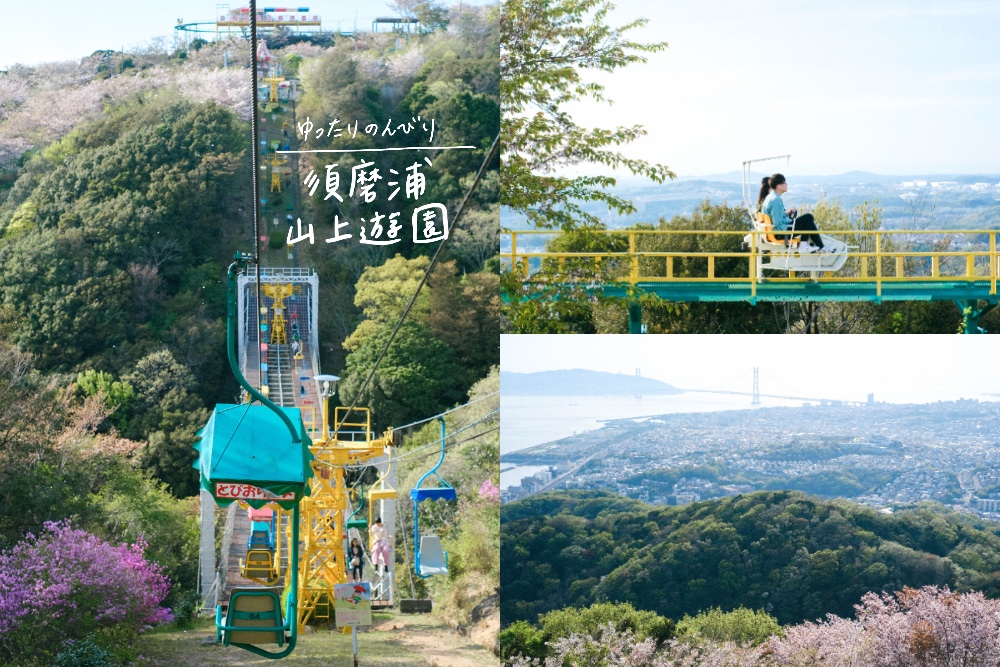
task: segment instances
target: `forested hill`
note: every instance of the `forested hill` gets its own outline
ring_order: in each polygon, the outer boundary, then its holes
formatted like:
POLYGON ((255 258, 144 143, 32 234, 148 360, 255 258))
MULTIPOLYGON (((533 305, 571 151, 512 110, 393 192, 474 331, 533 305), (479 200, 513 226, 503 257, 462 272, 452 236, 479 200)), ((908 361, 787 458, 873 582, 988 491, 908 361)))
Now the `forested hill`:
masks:
POLYGON ((538 614, 569 606, 586 606, 598 601, 624 602, 677 619, 712 607, 765 609, 785 625, 830 614, 851 617, 854 606, 865 592, 935 584, 984 591, 989 597, 1000 594, 996 571, 1000 570, 1000 525, 928 505, 888 515, 847 501, 824 501, 797 491, 762 492, 676 507, 654 506, 605 492, 573 491, 533 496, 501 508, 501 615, 504 625, 520 620, 535 622, 538 614))

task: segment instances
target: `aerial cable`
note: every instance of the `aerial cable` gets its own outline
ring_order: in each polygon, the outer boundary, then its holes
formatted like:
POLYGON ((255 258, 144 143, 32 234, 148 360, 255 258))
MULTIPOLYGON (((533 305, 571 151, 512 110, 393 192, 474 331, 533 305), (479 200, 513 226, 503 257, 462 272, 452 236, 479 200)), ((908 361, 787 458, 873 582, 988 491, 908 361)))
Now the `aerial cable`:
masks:
POLYGON ((430 417, 397 427, 393 427, 393 431, 400 431, 409 427, 435 420, 439 417, 444 416, 453 412, 469 406, 491 397, 498 395, 500 391, 496 391, 472 400, 462 405, 460 405, 430 417))
MULTIPOLYGON (((389 338, 368 375, 362 384, 346 413, 348 417, 355 408, 359 399, 373 378, 381 362, 386 355, 401 327, 440 256, 451 235, 450 232, 447 237, 440 243, 415 290, 410 300, 404 309, 389 338)), ((499 132, 491 146, 474 180, 467 191, 449 228, 449 232, 456 226, 468 205, 478 185, 498 151, 500 136, 499 132)), ((323 445, 316 455, 317 459, 328 447, 332 438, 323 445)))
MULTIPOLYGON (((445 450, 450 450, 458 446, 494 432, 498 431, 500 427, 498 426, 486 430, 480 433, 468 437, 462 440, 446 445, 445 450)), ((424 459, 433 456, 439 455, 439 451, 432 451, 410 460, 416 461, 424 459)), ((415 453, 418 450, 414 450, 415 453)))
MULTIPOLYGON (((446 435, 444 439, 447 440, 464 431, 490 419, 498 415, 501 410, 498 409, 491 412, 483 417, 460 428, 446 435)), ((396 462, 409 458, 415 453, 431 447, 438 447, 441 441, 441 438, 436 438, 432 442, 414 449, 401 456, 396 457, 393 461, 396 462)), ((350 465, 346 464, 342 466, 345 470, 356 470, 369 467, 370 464, 364 464, 350 465)))
POLYGON ((260 261, 259 200, 258 184, 259 156, 258 130, 259 122, 257 79, 257 39, 256 0, 250 0, 251 71, 252 75, 251 98, 252 169, 253 173, 252 184, 253 203, 252 208, 254 239, 253 237, 256 287, 256 313, 258 342, 263 342, 260 325, 262 304, 261 293, 260 261))
MULTIPOLYGON (((499 410, 496 410, 483 417, 452 432, 446 435, 444 439, 446 441, 452 438, 462 432, 491 419, 499 414, 499 410)), ((412 457, 415 453, 428 448, 440 446, 441 439, 437 438, 431 442, 414 449, 402 455, 395 458, 394 461, 398 462, 412 457)))

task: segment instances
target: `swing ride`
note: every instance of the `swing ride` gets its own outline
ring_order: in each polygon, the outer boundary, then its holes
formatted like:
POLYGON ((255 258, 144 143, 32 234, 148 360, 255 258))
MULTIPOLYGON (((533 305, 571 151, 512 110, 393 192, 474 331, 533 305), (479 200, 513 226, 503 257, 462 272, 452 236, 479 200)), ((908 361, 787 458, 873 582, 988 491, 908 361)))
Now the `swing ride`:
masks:
MULTIPOLYGON (((228 507, 220 567, 210 586, 203 574, 216 568, 202 567, 202 589, 214 594, 217 641, 272 660, 289 656, 308 621, 332 618, 335 587, 349 581, 348 538, 355 537, 364 542, 366 530, 374 564, 381 562, 382 570, 371 579, 373 607, 393 604, 395 501, 392 428, 376 436, 369 409, 357 407, 327 409, 339 378, 319 373, 318 316, 318 278, 312 269, 263 267, 256 256, 238 252, 227 274, 226 344, 229 367, 242 389, 241 403, 216 405, 195 445, 202 490, 202 560, 215 564, 214 515, 209 502, 228 507), (380 475, 368 489, 358 482, 355 496, 348 477, 371 466, 377 467, 380 475), (321 401, 322 427, 315 425, 316 402, 321 401), (377 504, 380 518, 371 520, 377 504)), ((414 547, 417 576, 447 573, 447 558, 436 535, 424 535, 414 547)), ((429 498, 456 499, 456 492, 436 473, 444 458, 444 423, 442 418, 441 458, 417 484, 414 521, 418 536, 418 503, 429 498), (431 473, 441 482, 440 488, 420 488, 431 473)), ((260 149, 255 137, 253 155, 255 224, 260 218, 258 158, 260 149)), ((252 128, 256 136, 258 107, 254 106, 252 128)), ((257 36, 251 17, 252 45, 257 36)), ((277 165, 272 163, 272 184, 277 165)))
POLYGON ((743 207, 747 212, 755 229, 744 237, 744 246, 756 255, 756 278, 763 282, 765 269, 809 272, 813 281, 817 280, 820 272, 833 272, 841 270, 848 259, 848 245, 842 241, 821 233, 824 252, 803 241, 801 235, 779 235, 774 232, 771 218, 765 213, 757 210, 757 206, 752 203, 753 189, 750 181, 751 167, 753 163, 783 159, 790 160, 790 155, 745 160, 742 164, 742 185, 743 207))
POLYGON ((436 473, 445 459, 445 422, 443 417, 439 417, 441 432, 441 448, 440 457, 434 467, 422 476, 410 493, 413 509, 415 565, 415 573, 423 579, 438 574, 448 574, 448 554, 443 550, 439 535, 419 535, 419 507, 421 502, 428 500, 439 500, 450 501, 457 500, 456 490, 436 473), (422 487, 425 480, 432 475, 438 480, 440 487, 422 487))
POLYGON ((547 230, 502 230, 500 260, 512 279, 504 282, 500 297, 505 301, 579 299, 578 293, 628 300, 629 333, 643 333, 642 298, 651 296, 671 302, 743 302, 748 304, 810 302, 954 301, 962 314, 964 333, 981 333, 979 319, 999 304, 1000 254, 997 230, 974 229, 958 230, 821 230, 823 252, 818 252, 802 239, 802 234, 776 235, 769 217, 756 211, 756 198, 749 170, 753 163, 790 157, 782 156, 743 161, 742 202, 751 230, 725 229, 651 229, 648 225, 602 230, 589 229, 588 250, 551 252, 543 247, 568 232, 547 230), (736 239, 743 240, 743 248, 737 248, 736 239))

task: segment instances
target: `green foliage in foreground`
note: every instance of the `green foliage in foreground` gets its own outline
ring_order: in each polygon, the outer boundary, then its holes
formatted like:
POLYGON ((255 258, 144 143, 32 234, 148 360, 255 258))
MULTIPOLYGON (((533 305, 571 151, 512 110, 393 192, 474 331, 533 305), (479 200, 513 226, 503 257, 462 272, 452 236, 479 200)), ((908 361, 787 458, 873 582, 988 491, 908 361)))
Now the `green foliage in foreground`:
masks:
POLYGON ((990 595, 1000 592, 996 573, 1000 566, 1000 529, 996 525, 929 505, 888 515, 845 501, 823 501, 792 490, 756 493, 678 507, 653 506, 604 492, 565 492, 535 496, 501 508, 501 613, 505 623, 534 620, 538 615, 568 606, 582 607, 601 601, 632 603, 633 607, 676 619, 710 609, 763 608, 783 624, 818 618, 828 613, 849 617, 857 600, 866 592, 901 590, 903 586, 946 585, 959 590, 978 589, 990 595))
POLYGON ((507 659, 515 655, 522 655, 541 658, 552 654, 552 643, 575 634, 585 634, 596 638, 611 625, 618 632, 630 631, 637 640, 652 638, 661 644, 674 637, 675 625, 673 621, 648 611, 637 611, 630 603, 598 603, 586 608, 567 608, 549 612, 539 617, 538 628, 525 621, 519 621, 504 629, 500 635, 501 658, 507 659))
POLYGON ((682 638, 698 641, 704 640, 715 643, 732 642, 742 645, 759 645, 772 636, 780 636, 782 632, 781 627, 774 617, 761 610, 754 610, 741 607, 727 613, 718 608, 710 609, 695 616, 686 616, 677 623, 677 635, 682 638))

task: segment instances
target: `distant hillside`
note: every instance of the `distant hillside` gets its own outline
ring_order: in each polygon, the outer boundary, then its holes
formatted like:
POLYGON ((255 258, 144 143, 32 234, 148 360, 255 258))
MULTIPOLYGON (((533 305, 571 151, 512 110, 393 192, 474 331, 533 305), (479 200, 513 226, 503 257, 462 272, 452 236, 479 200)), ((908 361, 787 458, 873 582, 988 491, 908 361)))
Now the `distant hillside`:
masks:
POLYGON ((530 373, 501 372, 501 392, 506 395, 534 396, 549 395, 576 396, 677 394, 683 391, 663 382, 648 378, 578 369, 530 373))
POLYGON ((518 620, 536 621, 538 614, 568 606, 586 606, 598 601, 623 602, 676 619, 714 606, 764 608, 783 624, 821 617, 828 613, 849 617, 863 593, 935 584, 962 590, 973 588, 995 598, 1000 592, 997 572, 1000 568, 1000 525, 927 505, 889 515, 846 501, 825 501, 794 491, 762 492, 677 507, 654 506, 606 492, 571 491, 538 495, 501 507, 501 616, 504 626, 518 620))

